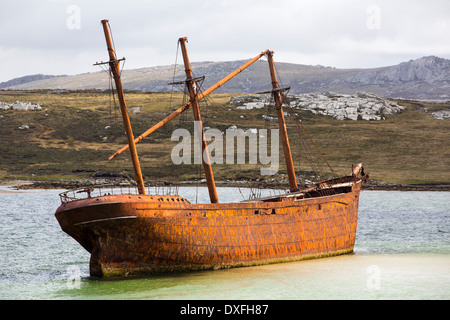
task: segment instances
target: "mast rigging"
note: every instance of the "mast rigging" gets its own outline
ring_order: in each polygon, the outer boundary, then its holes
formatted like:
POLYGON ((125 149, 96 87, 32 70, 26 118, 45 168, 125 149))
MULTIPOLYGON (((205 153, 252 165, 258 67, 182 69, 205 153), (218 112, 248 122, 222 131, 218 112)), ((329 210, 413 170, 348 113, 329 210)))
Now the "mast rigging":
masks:
POLYGON ((132 130, 125 100, 120 76, 120 61, 124 61, 124 58, 120 59, 117 59, 113 46, 109 28, 108 20, 102 20, 101 22, 103 26, 107 48, 109 55, 110 60, 107 62, 114 77, 115 83, 121 111, 123 121, 126 132, 132 162, 137 186, 139 194, 145 194, 145 189, 140 165, 134 140, 133 132, 132 130))
POLYGON ((180 38, 179 41, 181 48, 185 67, 186 79, 186 84, 188 88, 189 93, 194 115, 194 120, 198 122, 200 126, 201 142, 201 156, 202 162, 204 169, 211 203, 219 203, 211 163, 207 146, 207 142, 205 136, 199 105, 198 92, 197 84, 192 72, 186 46, 187 38, 180 38))
MULTIPOLYGON (((217 89, 223 85, 235 76, 244 70, 269 52, 269 50, 266 50, 255 57, 219 81, 206 90, 198 94, 198 101, 204 98, 217 89)), ((176 110, 168 116, 160 121, 142 134, 135 139, 134 142, 138 143, 146 137, 170 121, 188 109, 192 106, 192 102, 190 101, 184 105, 176 110)), ((108 158, 111 160, 119 155, 128 149, 130 145, 125 145, 118 151, 108 158)))

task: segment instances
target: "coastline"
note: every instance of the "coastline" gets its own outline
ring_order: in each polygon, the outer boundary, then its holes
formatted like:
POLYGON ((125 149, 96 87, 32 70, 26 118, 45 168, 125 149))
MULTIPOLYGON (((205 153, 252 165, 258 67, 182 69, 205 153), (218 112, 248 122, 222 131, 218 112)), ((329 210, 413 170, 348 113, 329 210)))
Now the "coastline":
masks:
MULTIPOLYGON (((130 184, 129 181, 103 181, 99 182, 87 181, 78 181, 74 180, 66 181, 62 180, 54 181, 11 180, 0 180, 0 187, 5 187, 9 190, 0 190, 0 193, 9 193, 20 192, 20 190, 45 189, 61 189, 68 190, 82 188, 87 186, 98 187, 107 184, 109 185, 130 184)), ((397 191, 450 191, 450 183, 434 184, 399 184, 369 180, 364 183, 361 190, 374 190, 397 191)), ((279 183, 266 183, 256 186, 253 181, 243 181, 223 182, 217 181, 217 187, 255 187, 271 189, 282 188, 286 185, 279 183)), ((206 183, 197 181, 186 181, 178 183, 179 186, 206 186, 206 183)), ((169 186, 171 185, 166 183, 162 186, 169 186)))

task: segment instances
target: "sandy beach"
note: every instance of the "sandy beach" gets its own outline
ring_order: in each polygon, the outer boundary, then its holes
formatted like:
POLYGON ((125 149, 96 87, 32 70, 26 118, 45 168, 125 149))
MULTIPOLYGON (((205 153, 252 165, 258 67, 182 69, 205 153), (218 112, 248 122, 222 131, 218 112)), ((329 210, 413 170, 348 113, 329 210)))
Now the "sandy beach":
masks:
POLYGON ((0 180, 0 193, 19 193, 24 191, 19 190, 25 186, 32 185, 33 183, 32 181, 18 180, 8 180, 6 181, 0 180))

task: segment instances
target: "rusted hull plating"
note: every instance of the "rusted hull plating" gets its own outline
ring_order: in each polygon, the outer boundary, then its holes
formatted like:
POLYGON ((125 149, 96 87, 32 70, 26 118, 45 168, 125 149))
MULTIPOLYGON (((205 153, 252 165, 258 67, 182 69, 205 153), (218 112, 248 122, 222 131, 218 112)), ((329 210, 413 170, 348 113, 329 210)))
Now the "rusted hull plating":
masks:
POLYGON ((70 235, 91 253, 90 272, 92 276, 113 276, 211 269, 256 265, 330 256, 353 252, 357 225, 358 203, 361 181, 355 181, 347 192, 329 196, 303 199, 285 198, 277 202, 254 201, 250 202, 209 204, 192 204, 178 196, 125 195, 96 197, 62 204, 56 212, 56 217, 64 231, 70 235))

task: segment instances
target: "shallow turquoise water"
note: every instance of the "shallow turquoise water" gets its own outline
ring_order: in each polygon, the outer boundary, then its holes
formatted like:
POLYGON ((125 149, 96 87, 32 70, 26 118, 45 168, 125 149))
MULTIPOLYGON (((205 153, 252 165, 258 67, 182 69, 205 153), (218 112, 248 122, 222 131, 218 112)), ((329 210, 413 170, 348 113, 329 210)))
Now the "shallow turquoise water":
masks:
MULTIPOLYGON (((361 192, 357 237, 354 254, 329 258, 253 267, 158 276, 132 279, 102 280, 89 277, 89 254, 71 238, 61 230, 53 214, 59 205, 59 190, 45 191, 36 190, 16 193, 0 193, 0 299, 172 299, 194 300, 205 299, 238 300, 242 299, 287 300, 312 299, 450 299, 450 289, 450 192, 422 192, 366 191, 361 192)), ((180 194, 192 200, 207 201, 206 189, 186 188, 180 190, 180 194)), ((218 190, 223 202, 242 198, 238 189, 225 188, 218 190)))

